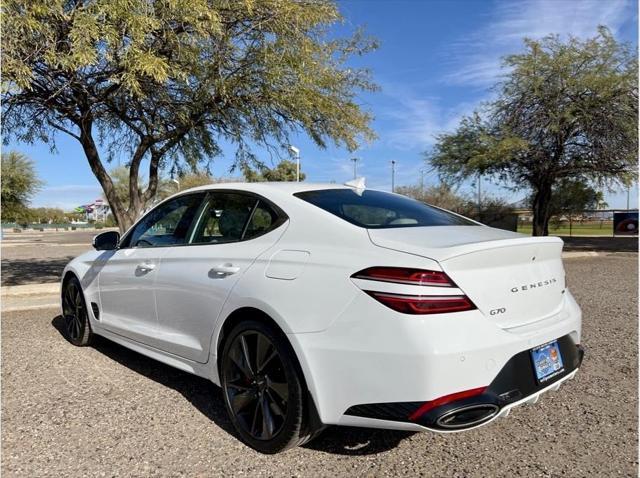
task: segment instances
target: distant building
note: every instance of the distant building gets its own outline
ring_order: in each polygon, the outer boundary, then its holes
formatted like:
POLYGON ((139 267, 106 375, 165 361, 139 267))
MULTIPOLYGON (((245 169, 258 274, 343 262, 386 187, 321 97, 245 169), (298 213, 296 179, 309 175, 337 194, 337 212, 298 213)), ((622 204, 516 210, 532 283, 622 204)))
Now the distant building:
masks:
POLYGON ((110 208, 108 204, 103 199, 99 198, 92 203, 80 206, 74 209, 77 212, 84 213, 86 221, 105 222, 107 217, 110 213, 110 208))

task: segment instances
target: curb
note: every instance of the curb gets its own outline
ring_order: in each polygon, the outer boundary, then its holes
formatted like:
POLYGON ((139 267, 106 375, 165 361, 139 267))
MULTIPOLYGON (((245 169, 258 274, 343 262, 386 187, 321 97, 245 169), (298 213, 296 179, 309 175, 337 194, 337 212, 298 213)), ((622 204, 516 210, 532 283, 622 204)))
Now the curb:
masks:
POLYGON ((15 297, 33 295, 58 295, 60 291, 60 286, 59 282, 53 282, 51 283, 30 284, 15 286, 5 286, 1 287, 1 293, 2 297, 15 297))
POLYGON ((16 312, 23 311, 42 310, 46 309, 59 308, 61 306, 57 303, 51 303, 49 304, 44 304, 32 306, 19 306, 4 308, 1 309, 1 313, 16 312))
POLYGON ((600 255, 600 253, 595 251, 567 251, 562 253, 562 258, 565 259, 577 258, 586 257, 596 257, 600 255))

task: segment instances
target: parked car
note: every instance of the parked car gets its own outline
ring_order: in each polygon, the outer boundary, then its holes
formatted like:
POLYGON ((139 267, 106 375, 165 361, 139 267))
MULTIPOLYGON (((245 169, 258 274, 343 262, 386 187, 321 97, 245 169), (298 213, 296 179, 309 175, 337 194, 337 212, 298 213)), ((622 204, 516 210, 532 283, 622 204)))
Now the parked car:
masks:
POLYGON ((540 395, 574 377, 581 363, 581 311, 568 290, 561 258, 562 241, 555 237, 529 237, 479 224, 461 216, 399 195, 367 189, 359 184, 262 183, 218 184, 184 191, 158 204, 121 237, 111 230, 94 238, 94 249, 69 262, 63 273, 61 297, 68 338, 73 345, 87 345, 96 334, 177 368, 208 379, 222 387, 226 409, 241 440, 258 451, 272 454, 306 442, 328 424, 420 431, 449 432, 475 428, 507 415, 514 406, 537 401, 540 395))

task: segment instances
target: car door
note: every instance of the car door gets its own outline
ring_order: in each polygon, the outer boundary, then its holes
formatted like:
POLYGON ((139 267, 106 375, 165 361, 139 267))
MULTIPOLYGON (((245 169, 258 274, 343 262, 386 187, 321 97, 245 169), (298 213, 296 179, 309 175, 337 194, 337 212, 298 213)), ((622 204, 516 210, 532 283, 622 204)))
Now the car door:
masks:
POLYGON ((277 242, 285 228, 280 226, 288 219, 283 212, 266 201, 251 194, 236 192, 214 191, 209 194, 188 246, 170 249, 162 259, 155 286, 158 315, 158 339, 163 350, 194 361, 205 363, 208 358, 211 338, 216 320, 231 290, 242 275, 257 257, 277 242))
POLYGON ((156 345, 157 320, 155 294, 154 286, 161 259, 170 249, 186 243, 189 234, 198 210, 202 205, 205 193, 183 195, 163 203, 151 211, 139 221, 121 241, 119 247, 104 263, 98 277, 100 296, 100 322, 105 329, 152 346, 156 345))

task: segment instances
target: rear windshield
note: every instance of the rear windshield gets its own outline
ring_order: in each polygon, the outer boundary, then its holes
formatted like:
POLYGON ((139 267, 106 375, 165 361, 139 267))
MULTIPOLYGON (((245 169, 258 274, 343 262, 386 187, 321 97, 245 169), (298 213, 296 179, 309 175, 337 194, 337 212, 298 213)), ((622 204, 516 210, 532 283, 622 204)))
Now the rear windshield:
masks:
POLYGON ((370 190, 358 191, 351 189, 330 189, 296 193, 295 196, 331 213, 355 225, 366 228, 386 228, 432 226, 467 225, 477 225, 473 221, 400 195, 370 190))

